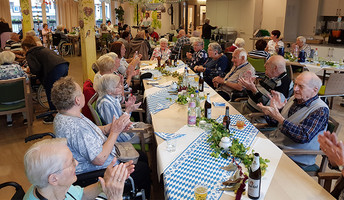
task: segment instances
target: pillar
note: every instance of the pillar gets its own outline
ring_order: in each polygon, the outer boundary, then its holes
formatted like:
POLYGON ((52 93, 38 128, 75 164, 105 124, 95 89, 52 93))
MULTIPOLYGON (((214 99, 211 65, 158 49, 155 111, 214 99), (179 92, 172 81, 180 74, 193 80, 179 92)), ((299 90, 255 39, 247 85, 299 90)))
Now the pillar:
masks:
POLYGON ((104 1, 101 3, 102 7, 102 18, 103 24, 106 24, 106 10, 105 12, 106 8, 105 1, 104 1))
POLYGON ((33 19, 31 9, 31 0, 20 0, 21 12, 23 18, 22 21, 22 30, 24 37, 28 31, 32 30, 32 25, 33 19))
POLYGON ((43 1, 41 5, 42 13, 42 20, 43 24, 46 23, 47 23, 46 9, 46 5, 44 1, 43 1))
POLYGON ((92 69, 92 65, 96 60, 96 53, 95 30, 94 28, 95 24, 95 10, 94 1, 92 0, 79 0, 79 23, 80 29, 81 49, 82 55, 83 77, 83 81, 87 81, 85 80, 90 79, 93 81, 94 77, 94 73, 92 69))

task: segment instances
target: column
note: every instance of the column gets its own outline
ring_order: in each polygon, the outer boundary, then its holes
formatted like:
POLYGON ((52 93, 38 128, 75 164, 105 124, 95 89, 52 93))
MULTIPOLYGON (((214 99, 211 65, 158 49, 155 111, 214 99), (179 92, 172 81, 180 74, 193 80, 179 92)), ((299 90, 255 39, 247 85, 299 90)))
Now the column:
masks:
POLYGON ((26 34, 27 31, 32 30, 32 23, 33 21, 31 7, 31 0, 20 0, 21 11, 23 19, 22 20, 22 30, 24 37, 26 34))
POLYGON ((90 79, 93 81, 94 77, 94 73, 92 69, 92 65, 96 60, 96 53, 95 30, 94 28, 95 24, 95 10, 94 1, 92 0, 79 0, 79 23, 80 29, 81 49, 82 55, 83 77, 83 81, 87 81, 85 80, 90 79))
POLYGON ((46 23, 47 23, 46 10, 46 4, 44 0, 41 5, 42 13, 42 18, 43 24, 46 23))
POLYGON ((102 7, 102 18, 103 24, 106 24, 106 14, 105 7, 106 9, 105 1, 104 1, 101 3, 102 7))

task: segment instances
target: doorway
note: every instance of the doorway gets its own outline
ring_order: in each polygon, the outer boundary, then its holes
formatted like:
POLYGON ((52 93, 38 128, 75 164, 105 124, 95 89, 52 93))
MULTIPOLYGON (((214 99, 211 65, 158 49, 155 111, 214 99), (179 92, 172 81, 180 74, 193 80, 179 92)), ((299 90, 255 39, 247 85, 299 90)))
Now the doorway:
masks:
POLYGON ((195 28, 195 15, 196 5, 188 5, 188 21, 187 19, 188 25, 188 33, 191 34, 193 34, 191 33, 195 30, 194 26, 195 28))
POLYGON ((206 7, 207 6, 203 5, 201 6, 200 7, 200 24, 203 25, 204 23, 205 18, 206 20, 206 7))

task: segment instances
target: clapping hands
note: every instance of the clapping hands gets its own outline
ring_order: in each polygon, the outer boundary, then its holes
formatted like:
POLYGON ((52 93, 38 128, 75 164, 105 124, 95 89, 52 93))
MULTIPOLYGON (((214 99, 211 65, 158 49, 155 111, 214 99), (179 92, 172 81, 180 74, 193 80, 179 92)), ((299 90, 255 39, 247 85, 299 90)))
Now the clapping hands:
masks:
POLYGON ((141 104, 141 102, 140 102, 136 104, 135 105, 136 97, 132 95, 130 95, 128 99, 129 100, 125 102, 126 110, 127 113, 130 113, 138 109, 141 104))
POLYGON ((273 118, 279 122, 281 124, 282 124, 285 118, 280 114, 279 109, 283 108, 286 103, 286 99, 284 102, 281 102, 281 98, 279 93, 275 91, 271 91, 272 96, 269 95, 270 101, 270 106, 265 106, 261 103, 258 103, 257 105, 264 113, 264 114, 269 116, 273 118))

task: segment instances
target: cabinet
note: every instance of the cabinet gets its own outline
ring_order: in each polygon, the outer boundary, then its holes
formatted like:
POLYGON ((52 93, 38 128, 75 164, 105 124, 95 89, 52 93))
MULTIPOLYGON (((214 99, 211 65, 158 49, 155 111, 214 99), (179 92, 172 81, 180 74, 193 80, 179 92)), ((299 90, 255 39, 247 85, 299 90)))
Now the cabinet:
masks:
POLYGON ((339 16, 344 15, 344 1, 342 0, 322 0, 321 5, 321 16, 339 16))

